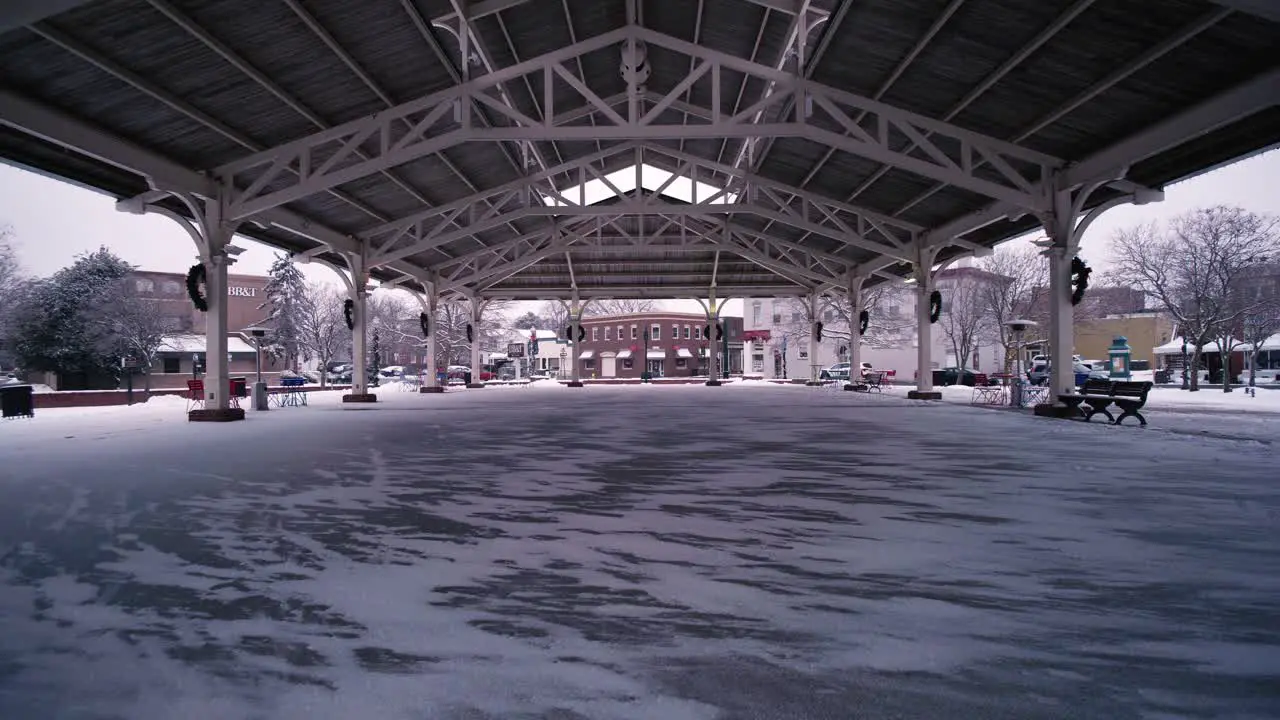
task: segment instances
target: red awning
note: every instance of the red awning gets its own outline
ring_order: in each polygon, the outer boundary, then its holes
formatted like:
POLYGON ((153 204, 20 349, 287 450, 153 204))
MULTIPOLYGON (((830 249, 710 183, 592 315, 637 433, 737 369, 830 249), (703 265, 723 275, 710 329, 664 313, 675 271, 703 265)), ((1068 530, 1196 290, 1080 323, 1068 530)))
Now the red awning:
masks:
POLYGON ((771 338, 770 331, 768 330, 748 330, 743 332, 742 339, 745 342, 769 342, 771 338))

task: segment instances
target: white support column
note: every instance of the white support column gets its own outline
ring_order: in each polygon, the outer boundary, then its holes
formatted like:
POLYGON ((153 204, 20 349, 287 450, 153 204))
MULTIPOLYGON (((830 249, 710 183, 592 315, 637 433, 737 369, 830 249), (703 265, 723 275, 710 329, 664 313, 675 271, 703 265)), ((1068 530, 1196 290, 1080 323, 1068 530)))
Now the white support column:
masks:
POLYGON ((1060 395, 1074 391, 1074 364, 1072 360, 1074 347, 1074 314, 1071 302, 1071 261, 1078 249, 1078 239, 1074 232, 1077 209, 1071 193, 1067 191, 1058 191, 1053 197, 1053 212, 1043 217, 1043 224, 1050 241, 1046 254, 1049 261, 1049 294, 1050 316, 1048 341, 1050 365, 1048 403, 1056 404, 1060 395))
POLYGON ((208 309, 206 315, 206 375, 204 379, 205 405, 206 410, 226 412, 230 409, 230 396, 228 358, 228 267, 233 261, 226 253, 224 240, 220 242, 217 238, 210 238, 210 251, 206 269, 206 292, 208 309))
POLYGON ((860 319, 861 312, 865 309, 862 294, 862 290, 866 277, 859 275, 850 275, 848 289, 848 299, 850 306, 850 335, 849 346, 850 386, 856 387, 861 381, 861 359, 860 348, 861 344, 860 319))
MULTIPOLYGON (((570 364, 570 378, 569 387, 583 387, 580 377, 581 360, 580 355, 580 345, 578 338, 581 332, 581 324, 583 308, 576 289, 572 297, 569 308, 569 331, 570 335, 569 342, 570 351, 566 361, 570 364)), ((642 357, 647 349, 647 346, 641 350, 642 357)))
POLYGON ((810 333, 808 338, 809 348, 808 370, 810 376, 807 384, 815 385, 820 384, 818 362, 818 356, 819 342, 818 337, 819 309, 819 296, 817 292, 813 292, 808 296, 807 305, 810 333))
POLYGON ((470 389, 481 389, 485 387, 481 379, 482 367, 480 340, 480 328, 484 305, 483 301, 478 297, 472 297, 471 302, 471 312, 469 322, 471 329, 470 351, 472 378, 471 383, 466 386, 470 389))
POLYGON ((352 277, 349 297, 352 302, 353 340, 353 363, 351 392, 343 397, 343 402, 354 403, 367 403, 376 402, 376 395, 370 393, 368 388, 367 347, 366 335, 367 329, 367 307, 368 285, 367 260, 363 251, 359 254, 349 254, 347 258, 352 277))
POLYGON ((424 303, 424 311, 428 317, 428 331, 426 335, 426 365, 428 370, 426 383, 419 391, 423 393, 440 393, 445 390, 439 383, 437 370, 438 294, 434 282, 428 287, 424 303))
POLYGON ((941 399, 941 393, 934 389, 932 381, 932 338, 930 317, 930 297, 934 289, 932 266, 937 253, 935 248, 916 248, 916 260, 913 275, 916 281, 917 303, 917 336, 918 350, 917 389, 908 393, 909 399, 941 399))
POLYGON ((228 268, 234 261, 228 250, 237 224, 225 221, 226 197, 214 198, 201 202, 189 195, 175 194, 188 208, 197 222, 193 225, 175 214, 163 213, 180 223, 197 243, 205 273, 206 321, 206 341, 205 352, 206 372, 203 383, 204 407, 191 410, 188 414, 189 420, 218 422, 244 419, 244 409, 232 406, 228 362, 228 268))

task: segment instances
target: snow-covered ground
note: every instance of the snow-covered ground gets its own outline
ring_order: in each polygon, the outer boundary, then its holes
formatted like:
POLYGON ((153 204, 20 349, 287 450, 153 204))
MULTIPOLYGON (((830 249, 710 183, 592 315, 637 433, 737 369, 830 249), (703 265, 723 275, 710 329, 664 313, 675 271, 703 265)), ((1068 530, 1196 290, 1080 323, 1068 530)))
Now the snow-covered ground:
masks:
POLYGON ((0 718, 307 718, 547 718, 1266 717, 1280 704, 1280 499, 1274 447, 1257 442, 1064 422, 942 403, 744 381, 726 386, 605 386, 571 389, 552 383, 420 395, 383 387, 374 406, 342 406, 339 392, 313 394, 310 407, 273 409, 227 425, 189 424, 173 398, 128 408, 50 410, 0 428, 0 718))
MULTIPOLYGON (((1147 405, 1143 412, 1158 411, 1188 412, 1198 409, 1209 409, 1217 411, 1233 411, 1243 413, 1267 413, 1280 414, 1280 388, 1258 387, 1252 396, 1243 388, 1235 388, 1231 393, 1224 393, 1220 387, 1205 387, 1194 393, 1173 387, 1155 386, 1150 393, 1147 405)), ((961 404, 970 404, 974 389, 964 386, 949 386, 934 389, 942 392, 944 401, 961 404)), ((886 387, 886 392, 903 397, 914 387, 905 385, 886 387)))

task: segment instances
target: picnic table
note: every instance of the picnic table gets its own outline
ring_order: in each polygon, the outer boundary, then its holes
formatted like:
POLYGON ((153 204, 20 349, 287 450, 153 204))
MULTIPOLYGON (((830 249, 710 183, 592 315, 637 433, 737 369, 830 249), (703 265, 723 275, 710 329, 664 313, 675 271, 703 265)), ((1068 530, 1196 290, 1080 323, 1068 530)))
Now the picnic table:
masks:
POLYGON ((268 396, 276 407, 299 407, 308 405, 308 394, 305 388, 306 380, 303 376, 281 378, 281 390, 268 396))

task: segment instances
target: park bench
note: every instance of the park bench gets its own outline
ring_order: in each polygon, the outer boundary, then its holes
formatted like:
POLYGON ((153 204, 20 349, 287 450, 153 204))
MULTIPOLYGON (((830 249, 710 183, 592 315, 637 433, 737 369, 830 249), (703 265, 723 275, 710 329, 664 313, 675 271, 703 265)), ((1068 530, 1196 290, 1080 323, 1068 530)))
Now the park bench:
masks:
POLYGON ((849 389, 859 392, 869 392, 872 390, 879 392, 883 392, 883 384, 886 373, 881 371, 867 371, 862 374, 862 378, 860 382, 850 382, 849 389))
POLYGON ((1063 394, 1058 398, 1071 409, 1082 413, 1084 421, 1088 422, 1095 414, 1104 414, 1113 425, 1120 425, 1126 417, 1137 417, 1142 427, 1148 423, 1140 412, 1147 402, 1148 394, 1154 383, 1147 381, 1142 382, 1098 380, 1090 379, 1085 382, 1079 393, 1063 394), (1107 407, 1113 404, 1122 411, 1119 417, 1113 417, 1107 407), (1086 412, 1081 406, 1088 407, 1086 412))

